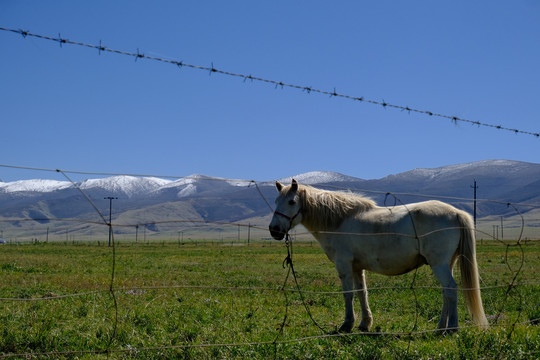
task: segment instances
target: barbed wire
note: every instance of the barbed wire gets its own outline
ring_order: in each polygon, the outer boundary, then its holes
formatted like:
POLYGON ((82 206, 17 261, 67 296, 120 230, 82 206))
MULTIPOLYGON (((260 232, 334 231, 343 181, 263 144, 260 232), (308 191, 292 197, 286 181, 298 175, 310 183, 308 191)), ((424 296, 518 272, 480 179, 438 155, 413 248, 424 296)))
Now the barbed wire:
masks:
POLYGON ((62 48, 64 44, 74 45, 98 50, 98 54, 105 52, 128 56, 134 58, 135 60, 144 59, 166 63, 174 65, 180 68, 188 68, 205 71, 210 74, 219 74, 237 78, 241 78, 244 82, 248 80, 270 84, 277 88, 279 87, 300 90, 309 94, 314 93, 359 102, 367 103, 380 106, 384 108, 390 108, 411 113, 416 113, 438 118, 450 120, 454 123, 462 122, 467 123, 481 127, 485 127, 512 132, 516 134, 521 134, 530 135, 540 139, 540 133, 511 128, 503 126, 467 119, 461 117, 444 114, 428 110, 417 109, 417 108, 389 103, 385 101, 379 101, 363 97, 354 96, 337 92, 335 87, 332 91, 322 90, 317 88, 264 78, 240 73, 236 73, 216 68, 212 62, 211 67, 191 64, 181 61, 146 55, 137 48, 137 53, 114 49, 103 46, 102 41, 97 45, 74 41, 64 38, 59 33, 57 38, 33 33, 24 30, 0 27, 0 30, 15 33, 20 35, 24 38, 29 37, 58 42, 62 48))

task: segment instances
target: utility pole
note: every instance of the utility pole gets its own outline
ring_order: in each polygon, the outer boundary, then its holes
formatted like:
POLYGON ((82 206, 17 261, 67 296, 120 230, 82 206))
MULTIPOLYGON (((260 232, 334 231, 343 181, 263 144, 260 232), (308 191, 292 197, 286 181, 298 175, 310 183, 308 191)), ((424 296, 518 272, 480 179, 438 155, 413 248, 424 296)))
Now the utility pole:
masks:
POLYGON ((495 240, 499 240, 499 225, 493 225, 493 237, 495 240))
POLYGON ((475 185, 471 186, 474 190, 474 204, 473 208, 474 208, 473 212, 474 222, 475 229, 476 229, 477 219, 477 188, 478 188, 475 178, 474 180, 474 184, 475 185))
POLYGON ((178 242, 179 244, 183 244, 184 236, 184 232, 182 231, 178 231, 178 242))
POLYGON ((111 246, 112 232, 112 224, 111 226, 112 218, 112 200, 117 199, 118 199, 118 197, 114 197, 108 196, 110 197, 104 197, 104 199, 108 199, 110 203, 109 222, 109 244, 108 242, 109 247, 111 246))
POLYGON ((503 216, 500 217, 501 223, 501 240, 504 240, 504 231, 503 220, 503 216))

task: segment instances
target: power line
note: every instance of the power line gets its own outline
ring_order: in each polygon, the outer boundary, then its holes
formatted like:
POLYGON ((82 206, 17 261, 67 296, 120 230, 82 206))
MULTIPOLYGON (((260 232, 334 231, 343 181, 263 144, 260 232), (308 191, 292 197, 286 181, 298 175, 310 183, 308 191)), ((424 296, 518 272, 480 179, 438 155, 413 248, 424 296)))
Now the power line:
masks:
POLYGON ((118 199, 118 197, 108 196, 109 197, 104 197, 104 199, 108 199, 109 201, 109 221, 108 225, 109 229, 109 240, 108 244, 109 248, 111 246, 112 228, 112 200, 117 199, 118 199))
POLYGON ((472 120, 450 115, 443 114, 432 111, 419 109, 401 105, 392 104, 385 101, 380 101, 336 92, 335 88, 331 91, 323 90, 307 86, 295 84, 244 74, 227 71, 215 68, 212 62, 211 67, 191 64, 180 61, 145 55, 137 48, 137 53, 113 49, 103 46, 101 40, 99 45, 89 44, 70 40, 63 38, 58 33, 58 37, 53 37, 31 33, 25 30, 0 27, 0 30, 20 34, 24 39, 28 36, 51 41, 58 42, 61 48, 65 44, 75 45, 94 49, 98 50, 98 54, 106 52, 133 57, 136 61, 139 59, 144 59, 162 62, 171 64, 181 68, 185 67, 205 71, 211 74, 215 73, 235 77, 241 78, 245 81, 248 80, 266 83, 283 88, 290 88, 300 90, 309 94, 314 93, 335 97, 382 106, 384 108, 391 108, 410 113, 412 112, 426 115, 432 117, 442 118, 450 120, 454 123, 462 122, 474 125, 508 131, 517 134, 525 134, 540 138, 540 133, 536 132, 521 130, 493 124, 472 120))

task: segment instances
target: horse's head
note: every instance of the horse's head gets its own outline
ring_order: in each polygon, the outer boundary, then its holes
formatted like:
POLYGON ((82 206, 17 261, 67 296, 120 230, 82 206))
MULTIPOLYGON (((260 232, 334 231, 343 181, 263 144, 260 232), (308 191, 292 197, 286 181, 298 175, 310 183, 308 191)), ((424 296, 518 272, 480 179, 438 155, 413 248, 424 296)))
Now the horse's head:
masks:
POLYGON ((269 226, 270 233, 275 240, 282 240, 288 231, 301 222, 302 218, 301 211, 301 204, 298 192, 298 183, 293 178, 291 186, 285 186, 276 181, 276 187, 279 192, 279 194, 275 201, 276 207, 273 217, 269 226))

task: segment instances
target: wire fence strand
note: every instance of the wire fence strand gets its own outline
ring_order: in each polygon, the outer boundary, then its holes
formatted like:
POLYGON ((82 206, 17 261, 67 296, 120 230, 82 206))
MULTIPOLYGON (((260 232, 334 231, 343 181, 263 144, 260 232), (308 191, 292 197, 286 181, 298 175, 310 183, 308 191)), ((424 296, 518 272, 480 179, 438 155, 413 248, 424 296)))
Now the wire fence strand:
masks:
POLYGON ((455 123, 461 122, 473 125, 511 132, 517 134, 530 135, 540 139, 540 132, 527 131, 464 118, 440 113, 433 111, 389 103, 385 101, 379 101, 360 96, 355 96, 337 92, 335 87, 332 91, 319 89, 309 86, 301 85, 259 77, 246 74, 232 72, 216 68, 212 63, 210 67, 206 66, 191 64, 181 61, 146 55, 138 49, 136 53, 132 52, 114 49, 103 46, 102 41, 97 45, 74 41, 64 38, 59 33, 57 38, 33 33, 24 30, 0 27, 0 30, 17 34, 22 35, 23 38, 30 37, 51 41, 59 43, 61 48, 65 44, 90 48, 98 51, 98 54, 105 52, 132 57, 136 61, 140 59, 145 59, 170 64, 180 68, 189 68, 199 70, 213 74, 219 74, 242 79, 245 83, 246 80, 255 81, 272 85, 276 88, 288 88, 302 91, 309 94, 314 93, 348 100, 376 105, 385 108, 390 108, 411 113, 426 115, 430 117, 449 120, 455 123))

